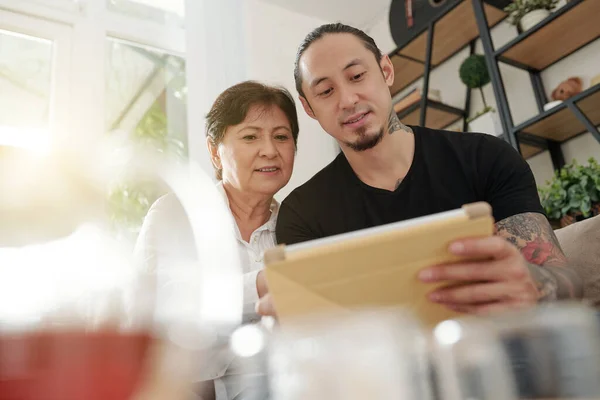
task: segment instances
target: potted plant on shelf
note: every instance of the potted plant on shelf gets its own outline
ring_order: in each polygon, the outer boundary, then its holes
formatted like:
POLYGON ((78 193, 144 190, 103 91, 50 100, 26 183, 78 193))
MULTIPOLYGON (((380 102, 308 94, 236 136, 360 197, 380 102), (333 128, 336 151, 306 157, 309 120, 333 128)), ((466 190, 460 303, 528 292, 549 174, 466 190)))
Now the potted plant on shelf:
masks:
POLYGON ((480 55, 471 55, 462 62, 459 71, 459 75, 462 82, 470 89, 479 89, 484 106, 484 108, 466 121, 469 125, 469 130, 475 132, 479 132, 491 134, 497 136, 502 134, 502 130, 500 121, 494 109, 487 104, 482 88, 490 82, 490 78, 484 56, 480 55))
POLYGON ((548 181, 545 187, 539 188, 540 200, 553 227, 564 227, 578 221, 600 214, 600 166, 594 158, 590 158, 587 165, 580 165, 575 161, 556 172, 552 180, 548 181))
POLYGON ((504 8, 505 12, 509 13, 509 22, 518 27, 522 31, 526 31, 540 22, 550 15, 550 12, 556 8, 558 0, 514 0, 509 5, 504 8))

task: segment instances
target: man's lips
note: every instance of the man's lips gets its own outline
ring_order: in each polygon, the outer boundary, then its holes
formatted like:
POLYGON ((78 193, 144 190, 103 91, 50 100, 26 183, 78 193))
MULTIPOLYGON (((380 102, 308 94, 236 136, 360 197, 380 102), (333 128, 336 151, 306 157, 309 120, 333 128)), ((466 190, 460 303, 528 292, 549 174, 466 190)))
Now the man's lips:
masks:
POLYGON ((368 115, 369 113, 369 111, 366 112, 354 114, 346 119, 343 123, 345 125, 353 124, 354 123, 358 122, 368 115))

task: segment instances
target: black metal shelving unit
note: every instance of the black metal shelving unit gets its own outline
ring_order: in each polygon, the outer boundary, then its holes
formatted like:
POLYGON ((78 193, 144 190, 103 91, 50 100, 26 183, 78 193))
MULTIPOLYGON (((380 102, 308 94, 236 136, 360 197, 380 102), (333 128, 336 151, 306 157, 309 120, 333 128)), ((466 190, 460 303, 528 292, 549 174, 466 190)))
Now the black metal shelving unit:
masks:
MULTIPOLYGON (((580 49, 596 41, 600 36, 600 24, 595 16, 600 15, 600 0, 572 0, 531 29, 522 33, 505 45, 495 51, 490 33, 491 29, 506 17, 505 13, 482 0, 464 0, 458 2, 429 23, 422 32, 417 32, 412 39, 389 54, 399 78, 392 88, 392 96, 423 77, 422 93, 428 93, 429 77, 432 70, 465 48, 470 47, 472 54, 476 40, 481 40, 504 133, 503 137, 527 158, 546 150, 550 153, 555 169, 564 166, 561 144, 585 132, 590 132, 600 143, 600 134, 596 126, 600 125, 600 84, 590 88, 547 111, 542 108, 548 101, 540 73, 547 68, 580 49), (539 114, 518 125, 514 124, 499 67, 499 61, 529 72, 539 114)), ((430 99, 424 94, 419 102, 398 113, 399 117, 407 122, 443 129, 463 118, 463 129, 467 129, 466 119, 470 105, 470 89, 467 93, 464 109, 458 109, 430 99), (441 117, 440 113, 448 114, 441 117)))

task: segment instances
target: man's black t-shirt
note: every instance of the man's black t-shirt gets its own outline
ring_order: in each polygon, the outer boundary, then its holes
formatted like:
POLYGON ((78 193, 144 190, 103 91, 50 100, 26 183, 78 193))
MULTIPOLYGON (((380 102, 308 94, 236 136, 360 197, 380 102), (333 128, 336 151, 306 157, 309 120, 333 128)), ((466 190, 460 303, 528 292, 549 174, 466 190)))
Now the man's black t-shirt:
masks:
POLYGON ((533 175, 527 163, 508 143, 491 135, 475 133, 462 133, 417 127, 412 127, 415 137, 415 151, 412 164, 407 174, 397 189, 392 192, 367 185, 356 176, 343 153, 307 182, 293 191, 281 204, 276 229, 278 243, 291 244, 459 208, 465 204, 484 200, 492 206, 494 219, 498 221, 510 216, 527 212, 543 212, 533 175))

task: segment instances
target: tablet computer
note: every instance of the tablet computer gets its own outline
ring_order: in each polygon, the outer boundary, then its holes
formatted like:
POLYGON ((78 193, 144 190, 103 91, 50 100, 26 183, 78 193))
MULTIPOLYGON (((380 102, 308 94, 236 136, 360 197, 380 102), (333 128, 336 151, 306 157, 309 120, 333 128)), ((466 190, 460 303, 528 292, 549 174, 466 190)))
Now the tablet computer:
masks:
POLYGON ((289 246, 282 244, 265 252, 265 275, 281 325, 296 317, 303 317, 313 313, 336 312, 348 312, 360 308, 387 307, 403 307, 426 327, 432 327, 444 320, 457 317, 457 313, 442 305, 429 301, 426 295, 437 287, 454 283, 423 283, 416 276, 421 269, 438 264, 455 262, 461 259, 448 251, 449 244, 458 239, 487 237, 494 234, 494 221, 489 203, 479 202, 466 205, 459 209, 305 242, 289 246))

